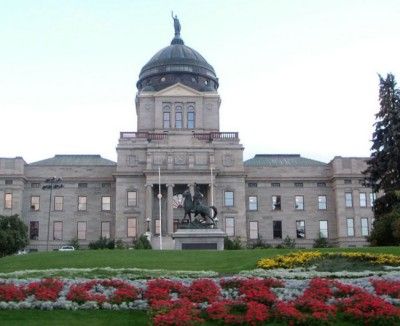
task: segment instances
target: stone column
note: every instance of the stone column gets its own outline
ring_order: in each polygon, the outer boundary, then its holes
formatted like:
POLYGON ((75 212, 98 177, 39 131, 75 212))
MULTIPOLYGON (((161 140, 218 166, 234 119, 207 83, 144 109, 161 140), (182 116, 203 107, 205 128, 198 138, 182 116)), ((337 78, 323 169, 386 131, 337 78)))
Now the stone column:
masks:
POLYGON ((167 230, 168 234, 172 234, 173 232, 173 205, 172 207, 173 199, 173 190, 174 184, 167 184, 167 230))
POLYGON ((145 204, 146 202, 145 209, 146 207, 145 214, 145 222, 148 217, 150 220, 150 226, 149 224, 151 234, 153 233, 152 216, 153 195, 153 184, 146 184, 146 199, 145 204))

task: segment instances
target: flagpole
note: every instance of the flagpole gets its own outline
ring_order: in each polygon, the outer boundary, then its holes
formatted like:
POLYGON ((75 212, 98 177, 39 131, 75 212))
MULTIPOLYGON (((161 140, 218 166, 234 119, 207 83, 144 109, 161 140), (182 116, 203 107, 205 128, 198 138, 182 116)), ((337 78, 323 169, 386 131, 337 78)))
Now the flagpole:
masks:
POLYGON ((159 205, 159 214, 160 232, 159 236, 160 246, 160 250, 162 250, 162 222, 161 205, 161 200, 162 196, 161 191, 161 180, 160 167, 158 168, 159 186, 159 191, 158 195, 159 205))
MULTIPOLYGON (((214 189, 213 178, 213 169, 211 166, 210 170, 211 186, 211 206, 214 206, 214 197, 213 193, 214 191, 213 187, 214 189)), ((213 213, 214 213, 212 209, 211 211, 211 215, 213 218, 213 213)))

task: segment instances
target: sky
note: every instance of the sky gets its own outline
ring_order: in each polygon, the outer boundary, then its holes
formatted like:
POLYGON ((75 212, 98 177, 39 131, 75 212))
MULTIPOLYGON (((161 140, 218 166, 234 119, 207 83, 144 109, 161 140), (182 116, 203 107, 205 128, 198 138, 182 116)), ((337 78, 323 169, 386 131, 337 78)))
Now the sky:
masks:
POLYGON ((171 11, 177 14, 182 27, 181 34, 185 44, 199 51, 215 69, 220 82, 219 93, 221 97, 220 122, 221 131, 238 131, 246 160, 257 154, 297 154, 328 163, 334 156, 369 157, 375 115, 378 111, 379 74, 393 73, 400 81, 400 1, 396 0, 250 0, 204 0, 198 1, 140 0, 46 0, 0 0, 0 157, 22 157, 29 163, 61 154, 98 154, 115 161, 119 131, 136 131, 135 96, 139 71, 157 51, 170 44, 174 33, 171 11))

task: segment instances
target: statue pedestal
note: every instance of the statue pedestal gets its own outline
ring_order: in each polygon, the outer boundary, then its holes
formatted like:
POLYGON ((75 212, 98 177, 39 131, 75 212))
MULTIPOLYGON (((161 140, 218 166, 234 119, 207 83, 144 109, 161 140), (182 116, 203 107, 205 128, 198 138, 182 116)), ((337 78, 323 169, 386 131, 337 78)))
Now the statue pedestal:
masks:
POLYGON ((211 250, 224 250, 224 237, 227 235, 222 230, 218 229, 179 229, 171 235, 175 241, 175 250, 196 250, 200 249, 211 250))

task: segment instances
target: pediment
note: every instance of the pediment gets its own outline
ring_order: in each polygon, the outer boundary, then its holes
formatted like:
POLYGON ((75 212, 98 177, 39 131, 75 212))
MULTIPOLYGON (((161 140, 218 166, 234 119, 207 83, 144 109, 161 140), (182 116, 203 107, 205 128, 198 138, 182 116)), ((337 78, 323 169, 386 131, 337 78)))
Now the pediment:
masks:
POLYGON ((186 96, 190 97, 197 96, 203 96, 203 94, 187 86, 180 83, 178 83, 161 90, 153 95, 156 96, 186 96))

